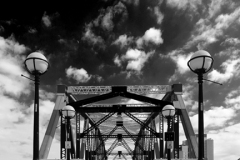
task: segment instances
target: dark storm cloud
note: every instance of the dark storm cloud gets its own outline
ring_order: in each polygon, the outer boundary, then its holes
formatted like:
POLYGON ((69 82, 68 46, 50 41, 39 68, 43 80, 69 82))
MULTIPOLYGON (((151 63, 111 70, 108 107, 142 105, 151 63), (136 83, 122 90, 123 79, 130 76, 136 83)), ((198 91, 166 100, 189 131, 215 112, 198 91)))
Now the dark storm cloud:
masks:
MULTIPOLYGON (((181 44, 187 36, 183 31, 179 32, 184 27, 187 31, 191 27, 187 17, 181 16, 174 18, 174 8, 169 8, 167 5, 156 0, 157 1, 99 1, 96 3, 84 2, 79 8, 66 11, 56 10, 47 10, 37 11, 28 15, 21 13, 20 15, 16 13, 11 16, 7 16, 4 20, 3 28, 6 29, 3 36, 7 37, 13 33, 17 40, 29 47, 31 51, 38 50, 44 51, 50 60, 51 67, 56 68, 58 70, 50 69, 48 79, 51 79, 48 83, 52 84, 56 83, 55 77, 63 79, 65 84, 65 74, 64 70, 71 66, 79 69, 84 67, 88 74, 102 77, 102 80, 106 80, 109 75, 122 75, 126 70, 128 63, 123 63, 122 68, 118 68, 114 62, 115 55, 123 56, 129 48, 133 49, 137 47, 136 41, 144 35, 147 30, 154 27, 162 30, 163 43, 159 45, 146 44, 142 50, 148 53, 154 50, 161 54, 166 54, 166 50, 169 50, 181 44), (113 44, 122 34, 128 37, 132 37, 132 41, 124 48, 120 48, 113 44), (181 19, 181 23, 176 22, 181 19), (103 66, 100 71, 99 66, 103 66)), ((43 81, 46 80, 43 76, 43 81)), ((146 68, 148 64, 146 61, 146 68)), ((153 67, 154 65, 149 65, 153 67)))

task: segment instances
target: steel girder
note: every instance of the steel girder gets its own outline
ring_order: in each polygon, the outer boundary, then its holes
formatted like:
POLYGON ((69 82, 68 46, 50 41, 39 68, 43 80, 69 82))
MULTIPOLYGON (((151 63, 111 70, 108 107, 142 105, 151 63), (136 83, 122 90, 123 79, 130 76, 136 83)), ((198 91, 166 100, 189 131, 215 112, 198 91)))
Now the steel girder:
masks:
POLYGON ((85 137, 83 136, 87 134, 92 130, 96 128, 102 123, 112 116, 112 115, 116 113, 114 112, 110 113, 109 114, 105 116, 93 125, 89 128, 88 129, 83 131, 84 132, 80 134, 80 138, 81 138, 85 137))
POLYGON ((66 136, 66 124, 65 126, 66 122, 65 119, 62 115, 61 120, 61 135, 60 139, 61 137, 60 150, 60 158, 62 159, 66 159, 66 150, 65 146, 66 136))
POLYGON ((127 92, 127 87, 125 86, 112 86, 112 91, 109 93, 93 97, 85 99, 75 102, 68 103, 68 105, 74 106, 75 110, 78 110, 79 106, 81 106, 92 103, 108 99, 113 98, 119 96, 129 98, 143 102, 151 103, 152 104, 159 105, 161 109, 166 105, 171 104, 173 103, 165 101, 152 98, 144 96, 131 93, 127 92))
POLYGON ((145 112, 143 113, 148 112, 161 112, 162 110, 162 108, 160 106, 156 105, 157 106, 148 105, 136 107, 126 107, 126 105, 113 105, 110 107, 101 107, 103 106, 97 107, 79 107, 75 110, 78 112, 91 113, 98 113, 105 112, 103 113, 112 112, 122 112, 124 113, 129 112, 127 113, 131 112, 139 112, 137 113, 145 112), (137 107, 137 111, 136 110, 137 107))
POLYGON ((130 155, 134 155, 133 154, 131 149, 124 139, 122 139, 122 143, 124 147, 128 152, 130 155))
MULTIPOLYGON (((186 108, 182 100, 181 95, 177 94, 177 102, 179 106, 178 107, 174 104, 176 108, 180 109, 179 113, 184 129, 186 136, 189 142, 189 147, 194 149, 193 150, 193 158, 197 156, 197 145, 195 135, 192 128, 191 123, 187 114, 186 108)), ((100 100, 99 100, 99 96, 97 97, 83 100, 80 104, 84 105, 98 101, 118 96, 120 96, 137 100, 144 102, 151 103, 157 105, 161 101, 155 101, 150 98, 150 100, 148 97, 144 99, 144 98, 138 95, 136 95, 132 93, 128 93, 129 91, 128 89, 124 90, 121 86, 119 87, 113 87, 111 92, 106 96, 107 95, 101 96, 100 94, 100 100)), ((59 115, 58 111, 52 113, 56 116, 55 117, 51 117, 49 124, 53 125, 49 125, 42 144, 40 151, 40 155, 42 153, 47 156, 49 147, 44 148, 46 147, 44 146, 48 146, 49 143, 51 143, 51 138, 50 136, 48 137, 47 133, 50 133, 49 127, 50 127, 54 128, 57 118, 55 118, 59 115), (51 119, 54 118, 54 120, 51 119)), ((144 124, 147 125, 160 114, 154 111, 149 118, 144 121, 144 124)), ((137 145, 139 140, 141 144, 144 144, 144 140, 141 136, 143 132, 140 131, 144 130, 145 126, 140 126, 142 127, 140 130, 139 135, 136 140, 137 145)), ((92 127, 95 123, 85 112, 79 113, 85 118, 89 119, 89 123, 90 123, 92 127)), ((179 116, 177 116, 174 120, 174 127, 175 135, 176 137, 177 129, 177 125, 179 121, 179 116)), ((97 128, 99 135, 99 139, 101 139, 98 143, 97 141, 96 146, 102 142, 104 143, 104 140, 98 128, 97 128)), ((62 105, 67 103, 65 103, 61 101, 58 105, 57 103, 55 108, 60 109, 62 105)), ((169 101, 166 103, 172 103, 172 98, 168 99, 168 98, 163 98, 163 101, 169 101)), ((172 92, 169 92, 164 96, 167 97, 167 96, 172 97, 171 94, 175 94, 172 92)), ((136 145, 135 144, 135 149, 138 148, 139 152, 134 154, 137 155, 139 154, 137 153, 141 153, 138 146, 136 145)), ((75 141, 77 142, 76 144, 77 150, 79 149, 78 144, 80 144, 80 140, 79 142, 75 141)), ((89 135, 88 139, 91 141, 91 136, 97 135, 95 134, 91 134, 93 135, 89 135)), ((102 152, 100 153, 106 155, 106 150, 102 152)), ((177 143, 176 145, 174 141, 174 150, 177 145, 177 143)), ((161 140, 161 130, 159 134, 160 136, 160 142, 161 140)), ((161 103, 160 108, 161 108, 164 103, 161 103)), ((94 148, 93 145, 89 148, 94 148)), ((80 119, 78 119, 79 121, 79 125, 80 123, 80 119)), ((96 144, 92 142, 90 143, 92 144, 96 144)), ((127 135, 131 138, 132 136, 127 135)), ((50 132, 54 131, 56 130, 50 130, 52 131, 50 132)), ((161 148, 160 146, 160 150, 161 152, 161 148)), ((82 108, 84 107, 79 106, 82 108)), ((151 136, 150 134, 149 139, 151 136)), ((40 157, 42 158, 45 156, 40 157)), ((123 108, 120 109, 123 110, 123 108)), ((78 151, 75 152, 78 153, 78 151)), ((51 135, 52 137, 52 132, 51 135)), ((76 156, 77 158, 77 153, 76 156)))
MULTIPOLYGON (((80 112, 80 113, 76 111, 76 129, 77 127, 76 136, 76 158, 81 158, 80 152, 81 154, 82 150, 82 148, 80 151, 80 134, 81 136, 80 129, 80 115, 86 119, 88 119, 90 124, 92 125, 90 126, 94 126, 96 122, 92 119, 84 112, 80 112)), ((73 95, 69 94, 68 94, 67 95, 69 99, 67 100, 71 103, 75 102, 77 101, 75 97, 73 95)), ((103 142, 103 146, 104 146, 104 142, 100 132, 99 128, 97 128, 99 134, 98 134, 100 141, 102 141, 103 142)), ((104 148, 104 152, 106 153, 105 146, 104 148)))
MULTIPOLYGON (((163 107, 164 106, 170 104, 172 105, 172 103, 167 101, 160 100, 148 97, 147 97, 140 95, 134 94, 127 91, 127 87, 125 86, 113 86, 112 89, 113 90, 109 93, 108 93, 101 95, 85 99, 75 102, 68 103, 68 105, 70 105, 74 107, 77 112, 78 112, 78 109, 81 108, 82 109, 83 107, 78 107, 81 106, 92 103, 99 101, 100 101, 112 98, 119 96, 134 99, 140 101, 149 103, 154 104, 158 106, 159 106, 160 111, 163 107)), ((95 125, 93 124, 92 124, 93 126, 95 125)), ((82 113, 81 111, 80 113, 82 113)))
POLYGON ((141 124, 139 125, 145 128, 155 135, 157 137, 159 137, 159 133, 158 133, 150 127, 146 125, 145 124, 145 123, 140 120, 130 113, 126 112, 125 114, 131 118, 139 124, 141 124))

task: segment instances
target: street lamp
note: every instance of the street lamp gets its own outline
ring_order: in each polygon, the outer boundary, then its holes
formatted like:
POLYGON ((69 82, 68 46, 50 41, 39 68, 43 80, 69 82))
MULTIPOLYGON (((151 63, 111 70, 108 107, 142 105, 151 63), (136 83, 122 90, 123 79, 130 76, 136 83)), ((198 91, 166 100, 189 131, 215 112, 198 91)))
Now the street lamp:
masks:
POLYGON ((168 152, 167 156, 168 160, 172 159, 171 158, 171 151, 173 144, 172 146, 174 139, 174 132, 170 131, 170 122, 171 120, 175 114, 175 108, 171 105, 167 105, 163 107, 162 111, 162 115, 167 119, 168 126, 168 130, 169 131, 165 132, 165 141, 167 141, 167 146, 168 152))
POLYGON ((38 160, 39 158, 39 77, 47 71, 49 64, 45 56, 42 54, 38 52, 34 52, 30 54, 29 54, 26 59, 24 63, 26 68, 29 73, 35 76, 34 83, 35 81, 35 92, 34 109, 34 122, 33 141, 33 160, 38 160))
POLYGON ((70 136, 70 119, 74 118, 75 114, 75 111, 73 107, 69 105, 68 105, 64 107, 61 111, 62 114, 65 118, 67 122, 67 141, 65 142, 65 146, 67 150, 67 160, 70 160, 70 151, 71 147, 70 136))
POLYGON ((199 130, 198 142, 199 146, 198 147, 198 154, 199 160, 204 160, 204 119, 203 110, 204 112, 203 105, 203 85, 202 87, 203 79, 203 74, 208 72, 212 67, 213 63, 213 59, 209 53, 203 50, 199 50, 193 54, 191 58, 188 62, 188 66, 192 72, 196 73, 198 76, 199 92, 198 101, 198 110, 199 114, 198 119, 198 126, 199 130))

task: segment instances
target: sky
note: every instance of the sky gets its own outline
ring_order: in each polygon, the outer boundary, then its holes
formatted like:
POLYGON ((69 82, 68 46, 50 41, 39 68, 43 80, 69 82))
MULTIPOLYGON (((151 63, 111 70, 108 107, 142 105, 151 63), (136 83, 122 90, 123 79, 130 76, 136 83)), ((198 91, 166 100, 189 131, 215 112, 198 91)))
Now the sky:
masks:
MULTIPOLYGON (((24 61, 29 54, 37 51, 45 55, 50 65, 49 70, 40 79, 40 144, 44 135, 55 103, 56 93, 57 84, 88 86, 113 85, 170 85, 179 83, 183 85, 183 98, 195 132, 198 132, 198 89, 197 76, 188 69, 187 63, 193 53, 199 50, 204 50, 210 53, 214 60, 213 68, 205 74, 204 78, 224 84, 219 85, 205 81, 203 86, 204 102, 204 122, 206 136, 214 140, 214 157, 218 160, 234 160, 240 158, 239 150, 240 146, 240 93, 239 88, 240 70, 240 0, 235 0, 121 0, 87 0, 81 1, 81 5, 76 5, 67 10, 49 9, 37 9, 26 12, 19 10, 5 12, 1 11, 0 22, 0 139, 0 152, 1 158, 11 160, 32 160, 34 83, 20 75, 32 77, 26 70, 24 66, 24 61)), ((59 136, 55 135, 48 159, 59 158, 59 136)))

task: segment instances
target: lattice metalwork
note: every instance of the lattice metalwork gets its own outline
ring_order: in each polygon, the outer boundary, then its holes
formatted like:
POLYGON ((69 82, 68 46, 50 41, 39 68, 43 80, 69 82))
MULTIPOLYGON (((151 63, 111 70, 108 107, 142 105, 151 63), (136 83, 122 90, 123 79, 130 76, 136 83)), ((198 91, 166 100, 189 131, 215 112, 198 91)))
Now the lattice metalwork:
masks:
POLYGON ((107 155, 110 155, 113 150, 117 145, 118 143, 118 139, 115 139, 115 140, 107 151, 107 155))
POLYGON ((146 126, 144 127, 151 132, 157 137, 159 137, 159 134, 151 128, 146 125, 144 124, 146 123, 144 123, 137 118, 133 115, 130 113, 126 112, 125 114, 131 118, 135 121, 142 126, 146 126))
MULTIPOLYGON (((170 85, 135 85, 133 86, 127 86, 127 92, 139 94, 164 94, 172 90, 170 85)), ((74 95, 78 95, 95 94, 104 94, 112 92, 112 86, 68 86, 67 88, 67 92, 72 94, 74 95)))
POLYGON ((76 95, 80 95, 80 94, 84 95, 89 94, 105 94, 111 92, 112 90, 111 86, 68 86, 67 91, 69 93, 76 95))
POLYGON ((133 153, 131 149, 128 145, 124 139, 122 139, 122 143, 124 148, 128 151, 128 153, 132 155, 132 153, 133 153))
POLYGON ((110 113, 97 122, 92 126, 86 130, 85 129, 81 135, 81 137, 85 137, 83 136, 85 135, 95 128, 97 127, 102 123, 112 116, 114 113, 115 115, 115 112, 111 112, 113 113, 110 113))
POLYGON ((133 86, 127 86, 127 91, 132 93, 141 94, 164 94, 170 91, 171 91, 171 86, 169 85, 137 85, 133 86))

